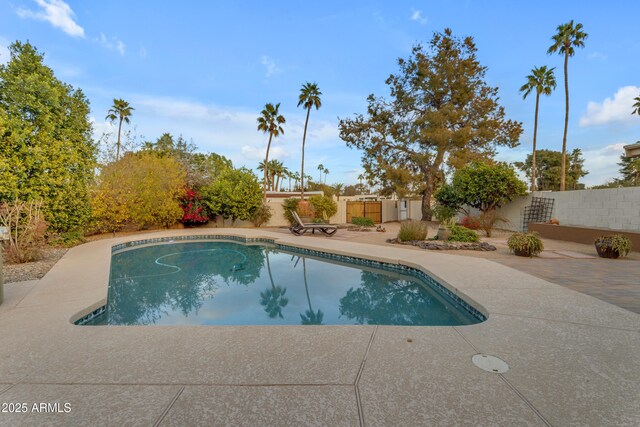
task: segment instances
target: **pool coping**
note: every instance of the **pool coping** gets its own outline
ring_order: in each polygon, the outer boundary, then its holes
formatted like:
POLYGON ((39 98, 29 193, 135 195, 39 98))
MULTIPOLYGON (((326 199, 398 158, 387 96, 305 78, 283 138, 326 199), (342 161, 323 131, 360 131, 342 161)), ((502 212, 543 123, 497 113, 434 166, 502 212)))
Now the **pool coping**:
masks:
MULTIPOLYGON (((114 397, 124 389, 136 390, 170 386, 173 394, 157 413, 157 423, 185 408, 194 408, 204 395, 223 393, 220 401, 233 408, 248 403, 236 394, 250 386, 251 393, 279 393, 295 386, 302 405, 304 396, 351 391, 344 413, 346 424, 398 424, 468 422, 484 424, 598 424, 605 420, 617 423, 640 418, 637 400, 628 397, 640 392, 640 366, 636 356, 640 350, 640 315, 485 259, 337 240, 313 236, 290 236, 259 229, 216 229, 216 235, 271 239, 285 245, 404 265, 427 272, 487 315, 487 321, 475 325, 420 327, 390 326, 146 326, 86 327, 70 324, 71 318, 93 311, 106 300, 110 256, 113 246, 142 238, 138 235, 105 239, 73 248, 22 298, 13 300, 10 291, 0 316, 0 395, 4 400, 23 398, 43 401, 46 389, 74 396, 79 416, 89 417, 95 407, 113 409, 109 414, 117 414, 114 397), (472 354, 491 353, 507 361, 511 370, 504 374, 482 373, 470 363, 472 354), (109 398, 87 404, 91 392, 105 392, 109 398), (73 395, 74 387, 87 391, 81 396, 73 395), (449 365, 445 374, 434 367, 449 365)), ((146 238, 203 234, 202 229, 157 231, 146 238)), ((285 417, 301 415, 295 404, 279 414, 285 417)), ((191 421, 205 422, 206 413, 190 411, 191 421)), ((318 412, 321 425, 329 422, 329 413, 318 412)), ((16 419, 31 423, 44 420, 35 416, 16 419)), ((268 417, 270 409, 264 408, 255 416, 268 417)), ((58 415, 57 422, 65 424, 64 415, 58 415)), ((333 403, 342 409, 342 401, 333 403)), ((218 409, 224 415, 226 406, 218 409)))

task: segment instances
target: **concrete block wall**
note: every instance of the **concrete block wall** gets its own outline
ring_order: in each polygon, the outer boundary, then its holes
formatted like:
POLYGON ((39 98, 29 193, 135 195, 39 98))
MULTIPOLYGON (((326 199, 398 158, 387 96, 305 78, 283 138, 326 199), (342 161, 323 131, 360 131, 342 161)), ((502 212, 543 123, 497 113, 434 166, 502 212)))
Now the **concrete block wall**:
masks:
POLYGON ((527 196, 519 198, 502 207, 498 212, 509 220, 509 224, 498 227, 516 230, 522 230, 522 215, 524 211, 524 207, 530 205, 532 196, 550 198, 555 199, 552 217, 558 219, 561 225, 571 225, 587 227, 606 228, 616 230, 640 231, 640 187, 627 187, 623 188, 597 189, 558 192, 535 192, 527 196))

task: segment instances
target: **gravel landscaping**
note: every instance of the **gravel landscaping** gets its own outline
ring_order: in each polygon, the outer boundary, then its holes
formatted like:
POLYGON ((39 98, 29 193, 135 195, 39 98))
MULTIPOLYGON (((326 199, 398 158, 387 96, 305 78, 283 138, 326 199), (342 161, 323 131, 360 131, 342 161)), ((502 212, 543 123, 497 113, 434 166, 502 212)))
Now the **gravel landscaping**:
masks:
POLYGON ((434 241, 411 241, 403 242, 396 238, 387 240, 388 243, 404 245, 410 245, 419 247, 423 249, 434 250, 464 250, 487 251, 495 251, 496 247, 486 242, 473 243, 467 242, 456 242, 434 241))
POLYGON ((3 270, 2 268, 5 283, 19 282, 31 280, 36 280, 42 278, 68 250, 67 248, 46 248, 44 251, 45 255, 43 259, 39 261, 19 264, 3 264, 3 270))

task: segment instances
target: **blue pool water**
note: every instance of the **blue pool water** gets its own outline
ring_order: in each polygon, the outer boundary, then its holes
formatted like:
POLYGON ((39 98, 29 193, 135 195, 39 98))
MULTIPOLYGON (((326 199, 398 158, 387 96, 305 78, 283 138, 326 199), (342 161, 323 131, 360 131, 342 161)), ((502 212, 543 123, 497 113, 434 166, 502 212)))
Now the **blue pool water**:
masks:
POLYGON ((123 250, 113 253, 106 311, 86 324, 93 325, 332 325, 343 324, 414 325, 465 325, 481 322, 461 302, 440 292, 420 277, 417 271, 393 271, 394 267, 378 269, 356 263, 340 262, 276 247, 269 244, 246 244, 224 241, 171 242, 123 250))

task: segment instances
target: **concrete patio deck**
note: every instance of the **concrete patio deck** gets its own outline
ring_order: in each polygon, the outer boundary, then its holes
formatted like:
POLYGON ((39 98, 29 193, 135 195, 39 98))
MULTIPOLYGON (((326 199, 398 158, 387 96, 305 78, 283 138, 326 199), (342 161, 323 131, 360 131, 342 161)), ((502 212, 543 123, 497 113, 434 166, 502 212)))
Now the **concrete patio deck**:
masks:
POLYGON ((42 280, 7 285, 4 304, 0 305, 0 403, 28 403, 29 413, 0 413, 1 425, 213 425, 640 425, 640 315, 486 259, 308 236, 298 237, 270 231, 246 229, 196 229, 164 232, 96 241, 71 249, 42 280), (125 241, 173 235, 209 233, 273 238, 284 244, 405 264, 426 270, 487 315, 489 320, 473 326, 447 327, 348 326, 221 326, 197 327, 115 326, 101 327, 75 326, 69 321, 106 300, 111 245, 125 241), (505 374, 488 373, 472 365, 471 357, 479 352, 498 356, 510 365, 505 374), (69 413, 32 413, 33 403, 70 403, 69 413))

